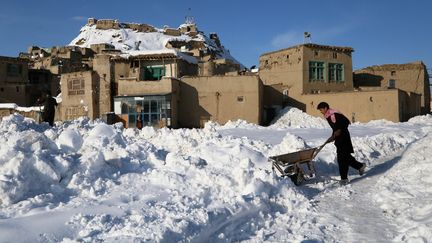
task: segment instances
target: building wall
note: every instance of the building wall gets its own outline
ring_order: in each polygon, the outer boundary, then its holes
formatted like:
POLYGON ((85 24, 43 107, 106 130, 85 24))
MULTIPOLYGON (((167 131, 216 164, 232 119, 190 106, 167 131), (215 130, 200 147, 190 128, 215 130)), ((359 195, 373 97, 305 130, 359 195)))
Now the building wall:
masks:
POLYGON ((62 75, 61 80, 62 99, 61 108, 61 120, 72 120, 84 116, 94 119, 100 117, 97 88, 99 85, 99 76, 93 71, 82 71, 62 75))
POLYGON ((98 54, 100 54, 103 52, 101 51, 108 50, 113 50, 116 48, 113 45, 105 43, 100 43, 98 44, 91 44, 90 47, 92 51, 98 54))
POLYGON ((98 98, 99 110, 101 116, 112 111, 112 96, 115 95, 116 90, 115 81, 115 64, 110 55, 96 55, 93 61, 93 71, 97 74, 99 82, 98 89, 98 95, 97 100, 98 98))
POLYGON ((57 96, 60 92, 60 77, 57 75, 52 75, 51 71, 40 69, 30 69, 28 74, 29 78, 29 83, 27 88, 28 92, 26 93, 27 101, 27 106, 31 106, 35 104, 36 100, 40 97, 43 92, 49 90, 53 96, 57 96))
POLYGON ((25 111, 17 110, 9 108, 0 108, 0 122, 3 117, 6 117, 15 113, 21 114, 21 115, 25 117, 34 119, 36 121, 34 122, 39 122, 40 114, 40 112, 32 110, 28 111, 25 111))
MULTIPOLYGON (((271 102, 278 93, 281 97, 284 92, 291 97, 298 97, 303 91, 303 54, 302 49, 299 45, 295 47, 289 48, 261 55, 259 62, 259 75, 264 84, 270 88, 267 89, 274 91, 270 93, 266 92, 264 95, 266 100, 265 105, 283 105, 282 103, 276 104, 271 102)), ((275 99, 282 102, 281 98, 275 99)))
POLYGON ((198 66, 197 64, 193 64, 180 59, 176 60, 176 65, 177 69, 176 72, 176 76, 172 75, 172 77, 180 78, 184 76, 193 76, 198 75, 198 66))
POLYGON ((96 28, 99 29, 118 29, 120 28, 119 24, 117 20, 107 19, 100 19, 95 21, 96 23, 96 28))
POLYGON ((261 103, 263 86, 261 81, 257 75, 240 75, 237 76, 185 77, 181 79, 180 86, 180 96, 178 110, 178 122, 180 127, 203 127, 206 121, 214 121, 223 124, 231 120, 242 119, 252 123, 261 124, 261 113, 262 107, 261 103))
POLYGON ((0 84, 15 83, 27 83, 28 79, 28 62, 24 60, 19 58, 7 57, 1 57, 0 55, 0 84), (13 66, 12 70, 11 66, 13 66), (15 71, 16 68, 16 73, 15 71))
POLYGON ((0 103, 14 103, 20 106, 26 106, 28 102, 26 94, 27 94, 27 85, 23 84, 9 84, 3 85, 5 84, 0 84, 0 103))
POLYGON ((174 84, 176 79, 166 78, 162 78, 161 80, 153 81, 140 81, 129 79, 120 79, 118 85, 118 96, 131 96, 146 95, 165 94, 174 92, 178 92, 177 91, 174 84))
POLYGON ((369 67, 355 71, 355 78, 356 86, 361 88, 364 87, 379 87, 383 89, 389 88, 390 80, 394 80, 395 88, 409 92, 413 92, 422 95, 421 104, 422 115, 430 112, 430 94, 428 74, 426 70, 426 66, 421 62, 413 62, 415 63, 403 64, 391 64, 369 67))
POLYGON ((28 105, 29 99, 27 96, 27 91, 26 87, 28 84, 28 62, 24 60, 19 58, 7 57, 0 57, 0 103, 15 103, 20 106, 24 106, 28 105))
POLYGON ((177 63, 172 59, 167 59, 165 60, 140 60, 140 68, 138 68, 137 72, 138 74, 137 78, 138 78, 142 77, 141 72, 144 70, 141 68, 148 66, 150 67, 151 66, 155 67, 156 66, 164 67, 165 69, 165 76, 172 77, 178 77, 178 70, 177 63))
POLYGON ((396 89, 389 90, 356 92, 345 92, 322 94, 315 94, 303 95, 303 99, 306 104, 306 112, 311 115, 319 117, 323 116, 316 108, 319 103, 323 101, 327 102, 331 108, 334 108, 340 111, 352 121, 365 122, 372 120, 384 119, 395 122, 405 121, 414 115, 417 115, 414 108, 416 102, 419 102, 419 96, 413 94, 411 95, 403 91, 396 89))
POLYGON ((304 76, 303 85, 303 93, 307 94, 319 92, 319 93, 330 92, 353 91, 353 73, 351 51, 343 48, 320 48, 305 46, 303 46, 303 78, 304 76), (325 63, 325 72, 324 74, 325 78, 325 82, 309 82, 309 61, 321 61, 325 63), (330 63, 343 64, 343 68, 344 72, 343 77, 344 77, 343 82, 337 82, 329 80, 329 73, 328 64, 330 63))

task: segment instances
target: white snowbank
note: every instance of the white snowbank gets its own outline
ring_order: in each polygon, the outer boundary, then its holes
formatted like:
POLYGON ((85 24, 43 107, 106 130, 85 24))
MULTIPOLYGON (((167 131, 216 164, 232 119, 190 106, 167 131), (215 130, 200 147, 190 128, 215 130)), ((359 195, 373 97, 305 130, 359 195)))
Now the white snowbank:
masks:
POLYGON ((296 108, 292 107, 287 107, 280 111, 278 115, 273 121, 269 127, 277 129, 282 129, 290 127, 301 128, 325 128, 329 127, 329 126, 326 120, 322 118, 312 116, 307 114, 296 108))
MULTIPOLYGON (((410 146, 399 158, 395 158, 392 162, 393 166, 391 170, 378 180, 378 192, 375 199, 380 205, 385 215, 398 225, 400 226, 400 231, 397 235, 394 240, 401 242, 428 242, 432 237, 432 205, 428 202, 432 202, 432 192, 430 189, 432 186, 432 152, 429 147, 432 142, 432 135, 430 134, 410 146)), ((418 122, 423 118, 416 118, 415 121, 418 122)), ((428 118, 430 122, 430 114, 428 118)))
POLYGON ((38 106, 26 107, 21 107, 14 103, 0 103, 0 109, 10 109, 25 112, 35 111, 39 111, 43 108, 38 106))
MULTIPOLYGON (((405 241, 430 238, 430 208, 417 201, 430 201, 430 156, 428 151, 432 130, 430 117, 417 118, 405 123, 356 124, 351 127, 356 158, 368 164, 366 176, 359 177, 353 169, 349 172, 354 184, 343 188, 335 187, 330 181, 338 175, 334 145, 327 145, 316 157, 318 176, 316 180, 296 188, 290 181, 273 175, 267 156, 297 151, 322 143, 330 130, 326 122, 315 121, 307 125, 313 128, 298 129, 293 120, 278 121, 272 128, 264 128, 239 121, 228 124, 230 134, 221 135, 219 125, 209 122, 204 129, 156 129, 148 127, 141 129, 124 129, 120 123, 110 126, 98 120, 92 121, 85 118, 58 124, 52 128, 46 125, 40 125, 19 115, 12 115, 0 121, 0 233, 2 240, 9 242, 113 241, 118 242, 146 241, 165 242, 192 241, 319 241, 350 241, 357 239, 368 241, 405 241), (253 138, 267 133, 273 137, 278 136, 279 143, 271 144, 253 138), (361 238, 355 238, 359 225, 369 225, 378 232, 364 233, 361 238), (373 220, 365 218, 359 213, 350 213, 356 206, 374 216, 373 220), (393 230, 390 234, 378 234, 380 227, 393 230), (383 215, 375 213, 380 206, 387 213, 383 215), (395 223, 389 226, 388 219, 395 223)), ((305 114, 298 113, 298 121, 309 119, 305 114)))

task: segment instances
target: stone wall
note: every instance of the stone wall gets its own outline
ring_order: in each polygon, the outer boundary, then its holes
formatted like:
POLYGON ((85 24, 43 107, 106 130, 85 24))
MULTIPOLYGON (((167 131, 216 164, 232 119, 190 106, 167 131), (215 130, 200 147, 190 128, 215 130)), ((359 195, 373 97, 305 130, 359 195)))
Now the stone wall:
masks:
POLYGON ((431 98, 428 75, 426 67, 422 62, 412 62, 414 63, 402 64, 393 64, 379 65, 365 68, 360 70, 356 70, 354 74, 355 86, 361 89, 373 87, 384 89, 395 88, 403 90, 407 92, 412 92, 422 95, 421 104, 422 115, 423 114, 429 113, 431 109, 430 104, 431 98))
POLYGON ((62 101, 62 112, 61 116, 62 120, 70 120, 85 116, 94 119, 100 117, 99 100, 99 76, 93 71, 82 71, 62 75, 61 79, 62 101))
POLYGON ((303 95, 302 100, 305 105, 305 111, 313 116, 322 117, 322 115, 316 108, 319 103, 323 101, 327 102, 331 108, 334 108, 340 111, 344 114, 353 122, 367 122, 371 120, 375 120, 384 119, 395 122, 407 121, 410 118, 414 116, 419 115, 420 111, 416 106, 420 101, 420 95, 412 94, 396 89, 389 90, 352 92, 343 92, 324 94, 317 94, 303 95))
POLYGON ((180 92, 178 112, 179 127, 203 127, 206 121, 214 121, 223 124, 230 120, 234 121, 241 119, 257 124, 262 124, 262 83, 257 75, 239 75, 235 76, 220 76, 198 77, 185 77, 181 79, 180 86, 180 92))

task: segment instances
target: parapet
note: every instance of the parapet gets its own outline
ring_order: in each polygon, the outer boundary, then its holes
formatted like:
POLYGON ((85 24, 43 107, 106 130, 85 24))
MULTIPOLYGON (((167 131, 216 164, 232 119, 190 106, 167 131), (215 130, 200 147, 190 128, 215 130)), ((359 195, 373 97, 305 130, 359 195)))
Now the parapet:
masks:
POLYGON ((171 28, 164 28, 164 34, 174 36, 180 36, 181 34, 180 30, 171 28))
POLYGON ((125 26, 123 27, 125 28, 129 28, 135 30, 133 31, 142 32, 156 32, 156 30, 153 26, 145 24, 131 23, 125 23, 121 25, 125 26))
POLYGON ((100 20, 96 20, 96 29, 105 29, 103 30, 110 29, 120 29, 120 26, 117 20, 107 19, 104 19, 100 20))
POLYGON ((421 61, 416 61, 414 62, 402 64, 387 64, 370 66, 357 71, 365 70, 372 71, 386 71, 405 70, 412 70, 412 69, 416 70, 421 69, 425 69, 425 66, 423 62, 421 61))
POLYGON ((156 28, 152 26, 147 24, 131 23, 119 23, 118 20, 108 19, 103 19, 99 20, 94 18, 89 18, 87 24, 87 25, 91 26, 96 25, 96 29, 104 29, 102 30, 111 29, 116 29, 125 28, 132 29, 138 32, 156 32, 156 28))

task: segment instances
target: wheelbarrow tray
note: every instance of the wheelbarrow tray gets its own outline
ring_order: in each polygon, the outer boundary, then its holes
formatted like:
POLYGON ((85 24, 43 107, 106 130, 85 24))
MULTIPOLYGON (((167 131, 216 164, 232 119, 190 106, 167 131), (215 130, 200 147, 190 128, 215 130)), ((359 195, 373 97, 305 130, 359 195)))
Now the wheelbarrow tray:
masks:
POLYGON ((318 149, 316 148, 313 148, 300 151, 270 157, 270 159, 272 159, 278 161, 278 163, 283 165, 288 164, 292 164, 306 162, 311 161, 314 157, 314 152, 318 149))
POLYGON ((307 149, 300 151, 279 155, 270 157, 269 160, 272 164, 272 168, 278 171, 282 177, 287 176, 297 185, 300 185, 304 179, 309 179, 315 177, 315 168, 313 160, 317 153, 321 150, 322 146, 319 147, 307 149), (307 169, 301 165, 306 163, 307 169))

